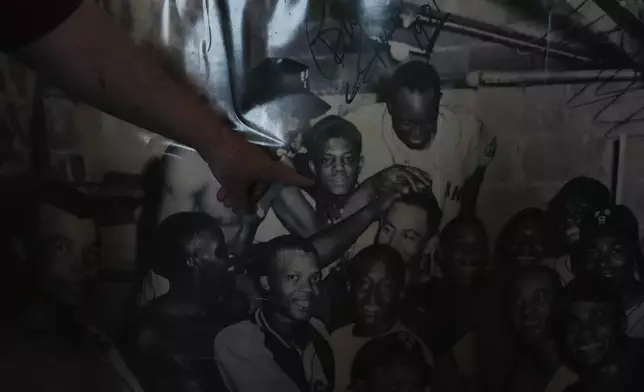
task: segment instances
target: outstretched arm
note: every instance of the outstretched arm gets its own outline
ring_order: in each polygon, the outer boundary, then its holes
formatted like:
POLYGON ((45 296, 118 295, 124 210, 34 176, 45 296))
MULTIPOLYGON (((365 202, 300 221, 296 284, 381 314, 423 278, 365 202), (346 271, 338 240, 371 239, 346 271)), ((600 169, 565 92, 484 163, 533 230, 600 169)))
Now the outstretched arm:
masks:
POLYGON ((375 200, 350 216, 335 224, 324 229, 312 237, 311 240, 319 255, 322 267, 325 267, 343 255, 355 242, 358 238, 388 207, 398 195, 393 193, 385 198, 375 200))
POLYGON ((190 88, 177 84, 164 72, 159 64, 145 54, 116 23, 94 1, 85 0, 65 21, 43 37, 19 50, 18 54, 22 56, 28 64, 51 77, 56 83, 93 105, 124 120, 195 148, 209 165, 224 190, 218 196, 232 204, 246 204, 248 196, 247 192, 251 184, 257 181, 273 181, 305 186, 310 184, 309 180, 296 174, 294 170, 272 160, 258 147, 247 143, 243 135, 231 130, 222 116, 200 100, 190 88))
POLYGON ((301 189, 293 186, 284 186, 273 201, 272 206, 279 220, 290 233, 305 238, 309 237, 319 231, 316 220, 315 211, 303 194, 301 189))

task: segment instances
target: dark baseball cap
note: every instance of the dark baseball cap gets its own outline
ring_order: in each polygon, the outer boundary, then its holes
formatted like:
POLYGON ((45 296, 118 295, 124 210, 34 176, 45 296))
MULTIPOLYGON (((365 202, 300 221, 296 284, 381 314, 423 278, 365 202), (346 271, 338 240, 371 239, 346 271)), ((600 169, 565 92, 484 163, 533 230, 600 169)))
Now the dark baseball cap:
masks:
POLYGON ((613 238, 619 238, 633 244, 639 243, 639 225, 637 219, 631 210, 627 206, 619 205, 601 209, 589 215, 582 221, 581 230, 581 237, 583 241, 591 241, 600 238, 608 237, 613 238))

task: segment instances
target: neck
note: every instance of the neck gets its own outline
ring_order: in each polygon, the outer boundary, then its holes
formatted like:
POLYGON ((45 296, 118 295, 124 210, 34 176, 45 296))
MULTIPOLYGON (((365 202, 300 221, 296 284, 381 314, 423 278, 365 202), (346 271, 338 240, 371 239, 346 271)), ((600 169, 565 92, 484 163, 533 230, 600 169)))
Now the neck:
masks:
POLYGON ((382 322, 371 325, 367 325, 359 322, 354 325, 353 330, 353 334, 356 336, 367 337, 371 337, 378 336, 384 334, 393 328, 396 323, 397 319, 393 318, 394 319, 382 322))
POLYGON ((287 343, 293 345, 295 344, 294 339, 296 329, 302 325, 302 323, 294 320, 277 312, 273 311, 267 307, 262 307, 262 313, 269 327, 274 331, 287 343))
POLYGON ((344 205, 346 200, 346 196, 339 196, 331 193, 319 187, 318 187, 316 191, 316 197, 315 195, 316 205, 316 210, 327 213, 332 213, 336 210, 341 209, 344 205))
POLYGON ((551 338, 529 344, 526 348, 526 353, 528 354, 528 358, 540 369, 545 372, 554 372, 560 367, 560 362, 555 343, 551 338))
POLYGON ((202 295, 200 295, 200 291, 194 283, 191 284, 187 282, 178 282, 176 283, 172 282, 170 288, 170 289, 166 295, 168 299, 182 304, 181 309, 185 310, 188 313, 193 313, 197 309, 204 307, 202 295))

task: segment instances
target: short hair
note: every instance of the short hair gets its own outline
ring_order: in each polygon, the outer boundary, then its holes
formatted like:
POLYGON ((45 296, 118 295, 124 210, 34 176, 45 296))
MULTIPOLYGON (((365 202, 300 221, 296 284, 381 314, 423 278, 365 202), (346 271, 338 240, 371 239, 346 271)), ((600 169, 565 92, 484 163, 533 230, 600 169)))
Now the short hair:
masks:
POLYGON ((553 198, 549 203, 548 208, 549 212, 556 215, 561 212, 568 200, 574 197, 582 197, 598 209, 611 203, 611 199, 610 192, 606 186, 599 181, 595 179, 587 177, 576 177, 566 183, 561 189, 553 198))
POLYGON ((421 378, 421 383, 425 386, 429 385, 431 374, 431 366, 426 359, 420 341, 408 332, 402 331, 388 334, 372 340, 367 343, 359 350, 354 359, 351 370, 351 383, 365 382, 374 371, 379 367, 385 366, 400 365, 411 366, 416 368, 421 378))
POLYGON ((442 248, 445 248, 450 240, 454 238, 460 231, 462 229, 471 227, 481 236, 487 248, 488 242, 487 232, 483 223, 479 218, 469 215, 459 215, 448 223, 445 226, 441 232, 440 237, 440 244, 442 248))
POLYGON ((619 331, 626 316, 622 298, 619 291, 604 277, 588 277, 584 276, 575 278, 557 293, 551 312, 550 319, 550 325, 557 340, 562 344, 563 337, 563 324, 565 321, 565 316, 571 304, 577 302, 587 302, 601 304, 607 304, 613 307, 616 311, 616 316, 614 322, 614 326, 619 331))
POLYGON ((330 139, 339 138, 346 140, 350 143, 354 152, 361 154, 362 150, 362 135, 353 123, 337 115, 329 115, 319 121, 303 135, 303 143, 309 152, 312 159, 319 159, 324 153, 324 146, 330 139))
POLYGON ((431 191, 425 192, 413 192, 404 195, 393 203, 392 206, 399 203, 415 206, 424 210, 427 214, 428 230, 429 237, 433 237, 438 231, 442 217, 442 212, 435 197, 431 191))
POLYGON ((355 282, 363 275, 366 268, 378 262, 383 262, 389 270, 393 272, 393 278, 399 288, 403 287, 405 283, 406 271, 406 265, 400 254, 388 245, 378 244, 374 244, 362 249, 350 262, 348 268, 348 277, 351 282, 355 282))
POLYGON ((294 250, 312 254, 319 260, 319 254, 313 245, 306 239, 292 235, 284 235, 272 239, 266 242, 254 245, 249 255, 250 259, 248 270, 249 274, 260 291, 264 291, 261 287, 259 281, 262 276, 268 276, 273 271, 280 252, 286 250, 294 250))
POLYGON ((395 95, 401 87, 415 92, 424 93, 432 91, 441 94, 441 86, 440 77, 433 65, 426 62, 416 60, 404 63, 397 67, 388 83, 389 86, 387 90, 389 99, 395 95))
POLYGON ((519 227, 527 222, 532 221, 537 222, 544 235, 544 242, 547 242, 548 216, 543 210, 535 207, 528 207, 515 214, 502 228, 498 237, 495 248, 495 255, 497 259, 503 262, 507 262, 508 254, 507 246, 510 242, 510 238, 515 234, 519 227))
POLYGON ((219 251, 222 257, 227 256, 227 249, 224 235, 216 219, 207 214, 200 212, 181 212, 169 216, 163 220, 156 230, 155 239, 148 244, 151 249, 149 253, 150 259, 150 266, 154 272, 171 280, 178 273, 187 270, 185 247, 192 237, 203 231, 207 231, 215 235, 220 242, 220 246, 219 251))

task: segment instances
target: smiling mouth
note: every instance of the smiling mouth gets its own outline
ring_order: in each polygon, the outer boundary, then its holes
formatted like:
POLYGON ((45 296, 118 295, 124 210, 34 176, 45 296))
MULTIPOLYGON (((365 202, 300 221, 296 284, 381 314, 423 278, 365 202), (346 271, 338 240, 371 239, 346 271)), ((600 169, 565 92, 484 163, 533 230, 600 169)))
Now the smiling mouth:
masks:
POLYGON ((309 309, 311 305, 311 301, 307 299, 299 299, 292 302, 294 303, 294 304, 303 310, 305 310, 309 309))
POLYGON ((614 278, 616 275, 614 271, 612 270, 601 270, 601 275, 606 278, 614 278))
POLYGON ((519 256, 518 258, 517 256, 517 261, 519 261, 521 263, 530 263, 534 262, 537 258, 536 256, 519 256))
POLYGON ((578 240, 580 236, 580 233, 579 228, 571 228, 567 230, 566 231, 566 236, 571 240, 578 240))
POLYGON ((596 350, 602 347, 602 344, 600 343, 590 343, 592 344, 588 344, 581 346, 577 347, 575 350, 579 352, 591 352, 596 350))

